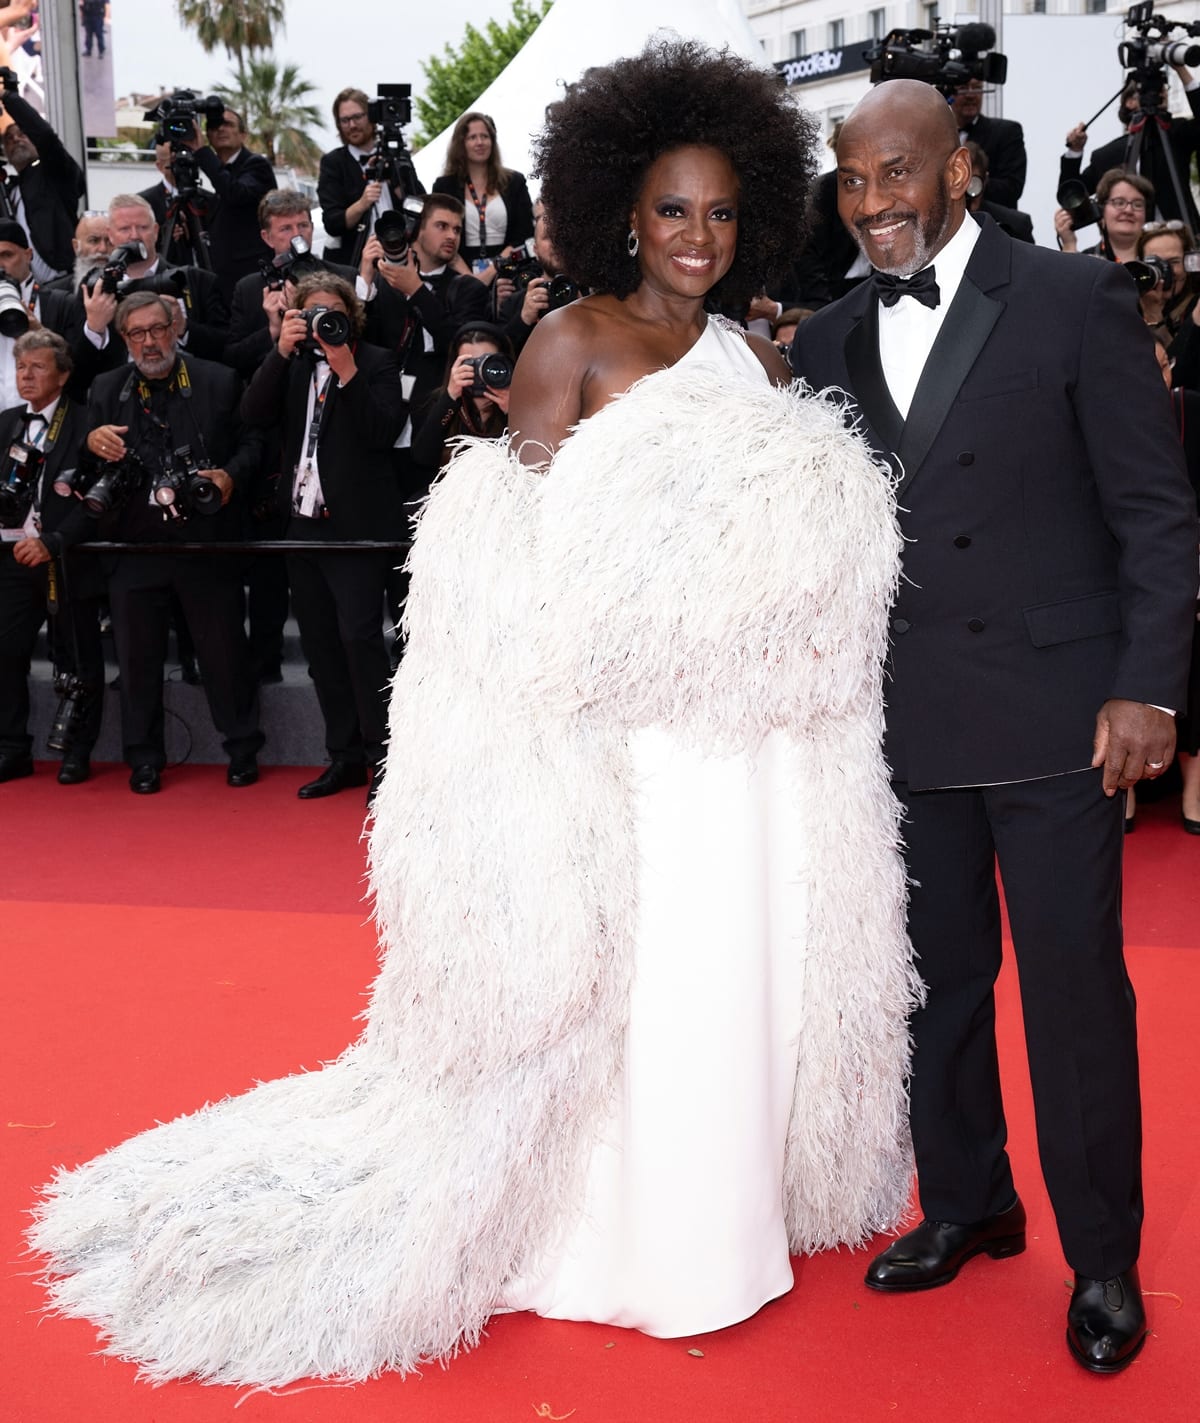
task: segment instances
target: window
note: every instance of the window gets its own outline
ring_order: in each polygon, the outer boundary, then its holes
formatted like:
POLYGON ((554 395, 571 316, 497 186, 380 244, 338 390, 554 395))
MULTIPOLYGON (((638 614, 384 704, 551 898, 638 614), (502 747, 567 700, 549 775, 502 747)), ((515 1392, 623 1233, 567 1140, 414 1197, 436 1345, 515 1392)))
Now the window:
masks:
POLYGON ((868 11, 868 37, 874 41, 882 41, 887 34, 886 15, 886 9, 879 8, 868 11))
POLYGON ((828 30, 827 47, 832 50, 841 49, 844 45, 844 19, 836 19, 828 23, 828 30))
POLYGON ((1106 12, 1107 8, 1106 0, 1087 0, 1086 9, 1086 13, 1095 14, 1101 14, 1106 12))
POLYGON ((795 58, 805 57, 808 53, 807 40, 807 33, 805 29, 800 29, 792 32, 790 38, 790 57, 795 58))

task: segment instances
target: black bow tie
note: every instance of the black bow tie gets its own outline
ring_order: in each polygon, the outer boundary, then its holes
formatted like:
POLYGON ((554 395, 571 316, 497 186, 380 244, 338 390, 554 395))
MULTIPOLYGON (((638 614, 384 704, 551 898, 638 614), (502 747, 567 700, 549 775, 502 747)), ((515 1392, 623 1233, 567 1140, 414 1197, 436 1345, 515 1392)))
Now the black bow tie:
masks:
POLYGON ((30 411, 26 411, 23 416, 23 419, 27 428, 35 422, 39 422, 44 425, 48 423, 45 416, 41 413, 30 411))
POLYGON ((937 283, 934 266, 928 266, 910 277, 904 278, 878 271, 874 275, 873 282, 877 297, 887 307, 893 307, 902 296, 909 295, 933 310, 940 304, 940 290, 937 283))

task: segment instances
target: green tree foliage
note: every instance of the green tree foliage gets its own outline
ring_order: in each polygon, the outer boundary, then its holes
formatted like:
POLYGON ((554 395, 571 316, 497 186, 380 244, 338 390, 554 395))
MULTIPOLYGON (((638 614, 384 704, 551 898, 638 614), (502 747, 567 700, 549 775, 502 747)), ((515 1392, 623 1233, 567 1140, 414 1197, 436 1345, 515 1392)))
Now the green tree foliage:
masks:
POLYGON ((239 77, 243 76, 247 64, 255 54, 272 48, 276 30, 283 27, 286 0, 176 0, 176 8, 184 25, 194 30, 205 52, 210 53, 218 47, 223 47, 233 60, 239 77))
POLYGON ((428 82, 425 95, 414 102, 422 132, 414 136, 413 145, 419 147, 455 122, 460 115, 469 109, 524 45, 550 8, 552 0, 513 0, 511 21, 503 25, 494 20, 488 21, 483 32, 469 23, 457 50, 448 44, 444 48, 444 58, 432 57, 420 64, 428 82))
POLYGON ((320 126, 321 116, 316 106, 306 101, 317 86, 301 77, 295 64, 280 65, 273 59, 250 58, 232 85, 216 87, 216 93, 232 108, 244 116, 249 132, 249 147, 265 154, 273 164, 277 162, 310 174, 315 174, 322 150, 309 131, 320 126))

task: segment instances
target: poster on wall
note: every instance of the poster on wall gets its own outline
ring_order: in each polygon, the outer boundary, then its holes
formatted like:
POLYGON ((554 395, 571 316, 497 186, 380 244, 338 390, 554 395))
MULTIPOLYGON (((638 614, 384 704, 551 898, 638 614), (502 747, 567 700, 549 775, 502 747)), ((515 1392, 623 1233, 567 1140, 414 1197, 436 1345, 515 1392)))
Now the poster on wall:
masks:
MULTIPOLYGON (((79 76, 84 132, 90 137, 115 137, 115 100, 111 41, 111 0, 59 0, 76 10, 79 76)), ((49 0, 0 0, 0 62, 14 74, 18 92, 45 116, 46 112, 46 90, 40 8, 49 0)))

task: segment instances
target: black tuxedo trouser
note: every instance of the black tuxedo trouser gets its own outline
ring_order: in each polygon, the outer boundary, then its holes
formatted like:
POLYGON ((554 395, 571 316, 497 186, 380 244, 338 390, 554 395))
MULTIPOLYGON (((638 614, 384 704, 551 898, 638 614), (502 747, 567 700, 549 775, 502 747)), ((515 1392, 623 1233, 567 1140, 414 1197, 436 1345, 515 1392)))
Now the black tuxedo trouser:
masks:
POLYGON ((385 583, 391 555, 378 551, 321 553, 311 520, 292 520, 288 528, 288 538, 314 537, 314 554, 287 554, 287 571, 304 655, 308 662, 325 725, 327 751, 333 760, 372 765, 382 762, 387 731, 387 710, 391 669, 383 632, 383 610, 385 583))
MULTIPOLYGON (((28 730, 30 703, 28 679, 38 632, 47 616, 47 567, 30 568, 17 564, 7 547, 0 555, 0 752, 31 753, 33 739, 28 730)), ((65 605, 54 623, 54 659, 57 667, 72 668, 90 689, 81 706, 82 717, 72 750, 89 753, 98 739, 103 705, 104 663, 99 627, 99 599, 78 597, 65 605), (78 647, 78 666, 73 653, 78 647)))
POLYGON ((905 841, 911 884, 909 930, 928 992, 927 1006, 915 1012, 911 1115, 922 1211, 930 1219, 969 1224, 1009 1207, 1014 1195, 997 1061, 993 986, 1001 964, 1001 925, 995 866, 1003 883, 1019 977, 1040 1157, 1066 1258, 1073 1269, 1091 1278, 1110 1279, 1137 1260, 1143 1211, 1140 1172, 1141 1127, 1134 995, 1122 956, 1121 889, 1124 796, 1104 797, 1098 770, 1006 785, 916 792, 899 783, 895 788, 906 809, 905 841))
POLYGON ((130 766, 148 765, 160 769, 166 764, 162 683, 168 647, 172 593, 178 597, 192 638, 210 712, 230 758, 257 751, 262 746, 257 696, 243 620, 243 592, 236 558, 184 555, 127 555, 118 559, 109 579, 109 599, 121 681, 120 698, 124 757, 130 766))

